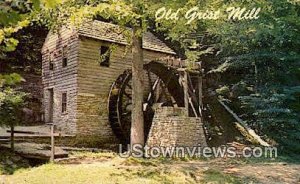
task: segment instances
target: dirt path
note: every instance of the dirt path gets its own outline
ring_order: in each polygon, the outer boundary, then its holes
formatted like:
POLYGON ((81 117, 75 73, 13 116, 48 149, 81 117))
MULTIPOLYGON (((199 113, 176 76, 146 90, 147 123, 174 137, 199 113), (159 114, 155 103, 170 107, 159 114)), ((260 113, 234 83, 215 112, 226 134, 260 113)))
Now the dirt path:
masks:
POLYGON ((183 170, 181 169, 193 171, 194 176, 197 178, 201 178, 205 172, 211 170, 218 171, 223 174, 228 175, 234 176, 248 182, 252 181, 253 183, 274 184, 278 183, 279 184, 285 183, 288 184, 300 184, 300 165, 295 164, 279 163, 255 163, 241 164, 235 163, 233 164, 227 161, 221 160, 212 160, 214 161, 202 162, 195 161, 187 163, 180 163, 172 164, 172 168, 177 168, 177 170, 183 170))
POLYGON ((254 178, 259 182, 268 184, 271 183, 285 183, 290 184, 294 183, 296 184, 300 184, 300 165, 288 165, 285 163, 271 163, 269 164, 260 164, 240 166, 229 168, 224 169, 224 172, 227 173, 235 175, 239 177, 254 178))

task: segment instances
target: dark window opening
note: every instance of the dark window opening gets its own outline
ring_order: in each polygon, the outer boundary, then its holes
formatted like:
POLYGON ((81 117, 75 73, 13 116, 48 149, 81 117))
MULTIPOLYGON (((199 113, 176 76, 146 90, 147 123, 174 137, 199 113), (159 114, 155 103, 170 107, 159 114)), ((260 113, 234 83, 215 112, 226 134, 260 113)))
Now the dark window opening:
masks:
POLYGON ((63 67, 67 67, 67 62, 68 64, 67 58, 63 58, 63 67))
POLYGON ((49 56, 49 70, 52 70, 50 71, 54 70, 54 66, 53 57, 53 53, 50 53, 49 56))
POLYGON ((49 70, 52 70, 50 71, 54 70, 54 65, 52 61, 50 61, 49 64, 49 70))
POLYGON ((65 113, 67 110, 67 93, 62 93, 62 113, 65 113))
POLYGON ((110 63, 110 51, 109 47, 105 46, 101 46, 100 49, 100 66, 102 66, 109 67, 110 63))
POLYGON ((65 46, 64 48, 63 46, 62 56, 63 60, 62 61, 62 65, 63 67, 67 67, 68 63, 68 57, 67 46, 65 46))

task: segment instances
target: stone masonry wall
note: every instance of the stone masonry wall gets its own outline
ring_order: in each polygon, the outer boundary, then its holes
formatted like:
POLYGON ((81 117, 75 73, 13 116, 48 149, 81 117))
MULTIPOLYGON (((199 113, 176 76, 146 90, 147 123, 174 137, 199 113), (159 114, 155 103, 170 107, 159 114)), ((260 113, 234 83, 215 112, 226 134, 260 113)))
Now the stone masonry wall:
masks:
POLYGON ((202 123, 200 118, 192 117, 186 117, 184 114, 184 108, 162 107, 155 110, 155 114, 150 131, 147 142, 147 146, 152 147, 156 146, 161 147, 176 147, 180 146, 184 147, 207 146, 206 141, 202 123))

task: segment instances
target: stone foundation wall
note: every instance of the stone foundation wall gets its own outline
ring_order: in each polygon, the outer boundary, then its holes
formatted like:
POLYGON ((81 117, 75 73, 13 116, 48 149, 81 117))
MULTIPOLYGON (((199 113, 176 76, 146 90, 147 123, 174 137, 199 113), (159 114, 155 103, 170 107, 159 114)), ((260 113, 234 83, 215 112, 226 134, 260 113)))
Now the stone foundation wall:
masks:
POLYGON ((161 147, 176 147, 180 146, 185 147, 206 146, 206 140, 203 128, 203 125, 200 118, 190 117, 186 117, 184 114, 184 108, 165 107, 161 107, 156 110, 151 129, 146 144, 150 147, 158 146, 161 147))
POLYGON ((107 101, 107 97, 103 95, 98 95, 90 94, 78 93, 77 108, 77 135, 84 137, 92 137, 97 138, 101 142, 106 143, 104 142, 111 143, 118 143, 117 137, 113 134, 108 118, 107 101))

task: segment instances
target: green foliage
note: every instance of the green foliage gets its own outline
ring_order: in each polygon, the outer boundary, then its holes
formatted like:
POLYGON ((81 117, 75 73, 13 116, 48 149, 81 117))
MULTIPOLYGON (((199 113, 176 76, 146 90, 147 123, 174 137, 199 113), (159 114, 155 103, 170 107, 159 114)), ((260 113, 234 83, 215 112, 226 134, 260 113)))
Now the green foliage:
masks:
POLYGON ((21 81, 22 83, 23 78, 18 74, 16 73, 15 73, 8 75, 4 75, 0 74, 0 87, 9 86, 11 86, 19 84, 21 81))
POLYGON ((222 88, 217 90, 218 93, 232 99, 234 105, 239 114, 243 114, 243 118, 255 129, 261 134, 273 139, 287 150, 299 152, 300 135, 299 100, 299 94, 298 87, 300 84, 299 72, 300 60, 300 37, 299 30, 300 6, 298 1, 288 1, 284 0, 264 1, 260 0, 254 1, 225 1, 221 0, 213 1, 188 1, 167 1, 156 3, 154 6, 152 2, 148 2, 149 17, 153 18, 156 10, 161 7, 165 6, 174 10, 182 8, 183 12, 194 6, 198 6, 201 10, 212 9, 219 9, 223 10, 230 6, 239 7, 262 7, 262 11, 259 19, 250 21, 226 21, 222 20, 214 21, 195 21, 187 27, 185 19, 173 20, 168 20, 162 19, 155 22, 156 30, 164 32, 166 36, 173 41, 180 44, 181 49, 183 49, 187 58, 191 61, 196 61, 202 58, 205 66, 207 59, 200 56, 211 54, 216 54, 216 58, 219 62, 207 74, 218 73, 222 76, 220 82, 229 88, 222 88), (207 47, 200 46, 206 44, 214 49, 207 51, 207 47), (228 94, 230 89, 230 98, 228 94))
MULTIPOLYGON (((183 41, 189 37, 183 35, 194 31, 198 33, 204 30, 209 35, 215 38, 213 45, 215 49, 219 51, 216 58, 219 62, 207 74, 218 73, 221 77, 221 84, 228 86, 232 95, 229 97, 235 110, 242 115, 244 120, 262 135, 264 135, 274 140, 284 149, 291 152, 299 152, 300 135, 299 90, 300 80, 299 76, 300 56, 300 36, 299 32, 300 4, 295 1, 276 0, 272 1, 239 1, 221 1, 203 2, 203 10, 210 7, 215 8, 222 8, 230 6, 241 7, 251 7, 256 6, 263 8, 259 19, 251 21, 222 21, 206 22, 199 21, 195 22, 190 26, 195 26, 194 30, 185 28, 175 27, 176 31, 172 31, 172 26, 178 22, 169 22, 170 37, 174 40, 179 40, 183 41), (238 86, 242 81, 243 85, 238 86)), ((218 89, 218 93, 224 90, 218 89)), ((193 1, 197 4, 201 2, 193 1)))
POLYGON ((223 86, 217 89, 216 90, 217 94, 225 96, 229 96, 229 94, 230 90, 228 86, 223 86))
POLYGON ((7 72, 5 73, 15 72, 35 74, 41 74, 41 57, 42 59, 41 49, 46 37, 47 33, 46 28, 38 26, 34 24, 28 27, 26 27, 13 34, 14 38, 19 41, 19 43, 14 51, 9 52, 5 52, 1 61, 3 68, 1 68, 0 72, 7 72))
POLYGON ((300 81, 298 76, 299 72, 295 69, 299 68, 300 62, 299 48, 300 44, 299 40, 300 36, 299 31, 299 18, 300 9, 299 5, 293 5, 286 2, 275 1, 271 5, 273 12, 273 17, 266 20, 262 19, 265 23, 261 26, 256 28, 256 33, 246 40, 253 40, 247 46, 249 50, 247 54, 242 53, 238 57, 234 57, 232 61, 234 68, 239 68, 252 65, 253 70, 252 74, 248 75, 247 83, 256 87, 256 93, 246 96, 239 97, 243 106, 248 115, 248 123, 260 132, 265 134, 274 140, 287 151, 296 152, 300 152, 300 135, 299 96, 299 89, 300 81), (268 25, 269 29, 263 28, 268 25))
POLYGON ((265 133, 271 138, 279 143, 279 145, 287 151, 299 152, 300 148, 299 144, 300 140, 300 126, 299 122, 300 118, 299 108, 297 105, 299 105, 299 93, 300 95, 299 87, 293 87, 283 86, 281 90, 279 89, 275 90, 278 92, 270 92, 269 88, 263 89, 261 94, 253 94, 249 96, 244 96, 240 97, 241 102, 243 107, 246 108, 249 116, 248 123, 254 127, 262 133, 265 133), (295 107, 293 104, 297 104, 295 107))
POLYGON ((26 27, 30 25, 30 23, 37 21, 42 8, 49 10, 55 8, 57 4, 61 3, 61 0, 5 0, 0 2, 0 58, 6 58, 3 56, 6 52, 10 52, 15 50, 19 42, 19 41, 14 38, 14 34, 26 27))
POLYGON ((25 101, 26 94, 15 89, 16 85, 21 82, 22 79, 20 75, 13 73, 15 74, 7 75, 0 75, 0 126, 15 126, 15 125, 20 123, 21 121, 21 107, 24 105, 25 101))

